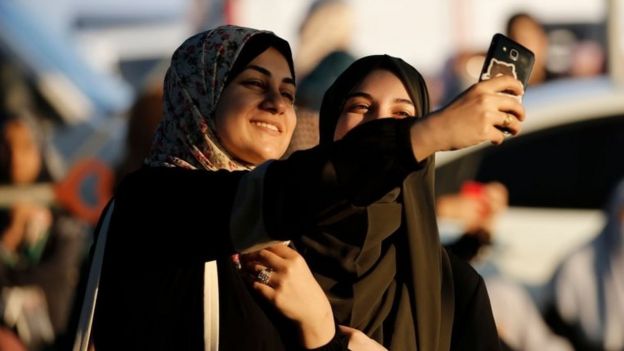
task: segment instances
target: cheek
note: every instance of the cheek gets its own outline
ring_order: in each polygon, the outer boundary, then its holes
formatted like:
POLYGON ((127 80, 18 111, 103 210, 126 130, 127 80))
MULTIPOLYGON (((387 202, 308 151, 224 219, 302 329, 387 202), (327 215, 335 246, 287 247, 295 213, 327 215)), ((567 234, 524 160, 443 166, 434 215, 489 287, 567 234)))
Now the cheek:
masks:
POLYGON ((356 127, 360 124, 363 123, 364 117, 363 115, 355 114, 348 114, 342 115, 339 118, 335 129, 334 138, 335 141, 341 139, 351 130, 356 127))
POLYGON ((215 120, 215 124, 217 132, 227 130, 232 123, 232 120, 236 118, 239 113, 238 109, 239 104, 236 103, 235 94, 231 92, 232 86, 226 88, 219 100, 215 108, 214 116, 215 120))
POLYGON ((297 119, 294 110, 293 111, 287 118, 286 123, 286 129, 287 127, 286 133, 288 137, 288 143, 289 143, 291 139, 297 124, 297 119))
POLYGON ((215 126, 216 136, 223 145, 221 146, 227 147, 227 142, 231 140, 235 140, 240 132, 241 126, 239 125, 242 112, 238 109, 236 104, 227 103, 227 100, 226 103, 218 106, 215 112, 215 126))
POLYGON ((229 119, 218 119, 215 124, 215 128, 216 136, 218 142, 227 152, 229 154, 234 157, 239 157, 239 151, 237 147, 237 141, 239 138, 240 133, 238 132, 239 128, 238 128, 232 123, 233 121, 229 119))
MULTIPOLYGON (((218 112, 215 117, 215 129, 216 137, 220 140, 227 139, 228 131, 229 130, 226 119, 222 118, 222 115, 218 112)), ((220 112, 222 111, 217 111, 220 112)))

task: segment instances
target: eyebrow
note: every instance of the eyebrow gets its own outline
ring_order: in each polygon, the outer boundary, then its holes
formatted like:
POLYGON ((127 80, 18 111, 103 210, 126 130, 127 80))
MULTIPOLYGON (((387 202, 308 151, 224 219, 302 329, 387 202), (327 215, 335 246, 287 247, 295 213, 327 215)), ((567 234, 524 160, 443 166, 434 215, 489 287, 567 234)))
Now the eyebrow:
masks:
MULTIPOLYGON (((355 92, 347 95, 346 100, 356 97, 362 97, 370 100, 374 100, 373 99, 372 95, 369 94, 364 92, 355 92)), ((409 99, 399 98, 397 98, 393 100, 393 102, 398 103, 403 103, 408 104, 414 107, 414 103, 409 99)))
MULTIPOLYGON (((256 71, 266 76, 271 77, 272 73, 267 69, 263 67, 255 65, 249 65, 244 69, 251 69, 256 71)), ((290 84, 294 86, 296 86, 295 80, 293 78, 289 77, 285 77, 282 81, 284 83, 290 84)))

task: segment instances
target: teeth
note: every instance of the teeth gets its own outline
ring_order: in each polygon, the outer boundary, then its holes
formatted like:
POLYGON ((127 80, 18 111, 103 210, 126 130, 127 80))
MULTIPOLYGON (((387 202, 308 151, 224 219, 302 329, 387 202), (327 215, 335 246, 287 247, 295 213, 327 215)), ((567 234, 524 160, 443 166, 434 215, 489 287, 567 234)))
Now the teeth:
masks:
POLYGON ((279 132, 279 130, 276 126, 268 123, 255 121, 251 123, 253 124, 276 132, 279 132))

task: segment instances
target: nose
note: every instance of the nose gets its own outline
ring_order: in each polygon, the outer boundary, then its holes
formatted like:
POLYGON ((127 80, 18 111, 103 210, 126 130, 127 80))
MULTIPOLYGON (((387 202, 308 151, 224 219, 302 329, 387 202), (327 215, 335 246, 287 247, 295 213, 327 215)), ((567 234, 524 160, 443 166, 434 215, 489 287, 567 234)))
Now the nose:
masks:
POLYGON ((261 104, 261 108, 262 108, 274 114, 283 114, 287 107, 287 103, 279 90, 272 89, 267 92, 265 97, 261 104))
POLYGON ((377 107, 373 108, 369 110, 366 117, 367 121, 370 121, 379 119, 384 118, 391 117, 391 111, 386 111, 386 109, 377 106, 377 107))

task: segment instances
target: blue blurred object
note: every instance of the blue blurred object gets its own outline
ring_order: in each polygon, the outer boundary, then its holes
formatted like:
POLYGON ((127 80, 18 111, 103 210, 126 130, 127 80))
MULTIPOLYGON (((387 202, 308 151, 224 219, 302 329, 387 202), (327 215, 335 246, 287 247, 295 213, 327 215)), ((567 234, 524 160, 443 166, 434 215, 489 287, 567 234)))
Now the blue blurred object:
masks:
POLYGON ((108 163, 115 163, 120 157, 122 150, 122 141, 125 130, 125 123, 119 118, 129 107, 133 100, 134 93, 128 84, 116 77, 95 71, 80 56, 71 42, 57 32, 46 27, 41 19, 18 2, 2 0, 0 4, 0 50, 12 61, 19 64, 40 94, 61 118, 61 123, 55 123, 52 132, 51 141, 62 158, 65 166, 69 166, 79 159, 85 157, 97 157, 108 163))
POLYGON ((132 98, 132 92, 124 82, 114 77, 100 74, 91 69, 81 58, 71 43, 43 27, 40 22, 17 3, 10 1, 0 1, 0 37, 1 45, 27 66, 26 68, 39 79, 45 79, 46 75, 62 74, 92 101, 95 113, 87 118, 98 118, 119 112, 127 108, 132 98))

